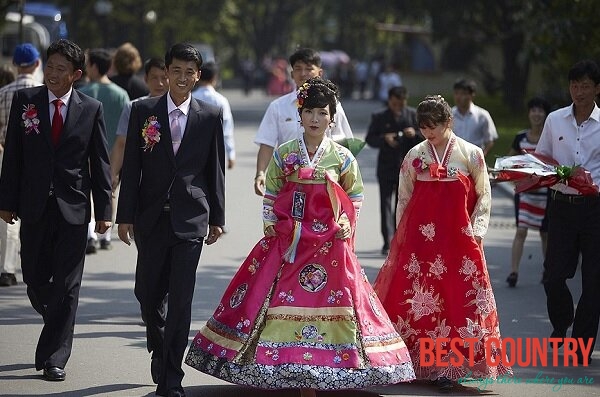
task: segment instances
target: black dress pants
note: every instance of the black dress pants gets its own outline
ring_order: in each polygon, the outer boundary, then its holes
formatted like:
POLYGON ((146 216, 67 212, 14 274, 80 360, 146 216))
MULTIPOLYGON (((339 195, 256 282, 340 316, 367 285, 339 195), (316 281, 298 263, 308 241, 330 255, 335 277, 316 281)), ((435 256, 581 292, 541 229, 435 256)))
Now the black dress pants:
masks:
POLYGON ((44 324, 38 342, 35 355, 35 368, 40 370, 47 366, 55 366, 64 368, 71 354, 75 320, 83 271, 87 238, 87 223, 80 225, 74 225, 67 223, 59 209, 55 199, 52 195, 48 200, 46 209, 39 222, 31 223, 22 221, 20 230, 21 250, 21 263, 24 281, 27 286, 27 292, 33 308, 43 316, 44 324))
POLYGON ((394 235, 396 228, 396 210, 397 200, 398 180, 391 180, 388 178, 379 178, 380 200, 381 232, 384 243, 384 247, 389 249, 390 243, 394 235))
POLYGON ((571 203, 553 199, 548 209, 548 245, 544 268, 543 282, 547 298, 547 307, 549 318, 556 334, 564 336, 569 326, 573 323, 572 338, 583 338, 587 344, 589 339, 596 340, 600 318, 600 197, 577 203, 571 203), (580 255, 581 256, 582 292, 575 311, 573 297, 566 283, 566 279, 571 279, 575 275, 580 255))
POLYGON ((183 240, 178 238, 173 231, 169 212, 163 212, 153 230, 148 233, 135 230, 138 255, 136 274, 135 295, 140 303, 142 315, 146 322, 147 347, 153 358, 162 358, 163 367, 157 389, 157 394, 166 395, 168 390, 180 386, 184 375, 182 364, 184 354, 188 344, 190 327, 192 302, 195 285, 196 272, 203 245, 203 239, 183 240), (168 293, 167 309, 165 312, 163 301, 168 293))

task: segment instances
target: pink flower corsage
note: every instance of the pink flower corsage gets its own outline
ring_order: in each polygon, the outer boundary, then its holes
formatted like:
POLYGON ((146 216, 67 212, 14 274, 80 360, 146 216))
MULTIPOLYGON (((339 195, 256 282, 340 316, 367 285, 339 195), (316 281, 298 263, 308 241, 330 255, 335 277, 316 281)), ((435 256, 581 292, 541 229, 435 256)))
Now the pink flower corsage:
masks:
POLYGON ((412 160, 412 165, 418 174, 419 173, 428 168, 428 164, 425 161, 425 157, 424 153, 422 153, 417 157, 412 160))
POLYGON ((142 136, 144 140, 144 151, 148 150, 152 151, 153 147, 160 141, 160 137, 161 135, 159 130, 161 126, 157 120, 157 116, 150 116, 146 121, 142 130, 142 136))
POLYGON ((30 104, 28 105, 24 105, 23 109, 24 111, 22 117, 25 129, 25 133, 28 134, 34 132, 37 134, 41 133, 38 127, 40 121, 38 117, 38 113, 36 108, 34 104, 30 104))

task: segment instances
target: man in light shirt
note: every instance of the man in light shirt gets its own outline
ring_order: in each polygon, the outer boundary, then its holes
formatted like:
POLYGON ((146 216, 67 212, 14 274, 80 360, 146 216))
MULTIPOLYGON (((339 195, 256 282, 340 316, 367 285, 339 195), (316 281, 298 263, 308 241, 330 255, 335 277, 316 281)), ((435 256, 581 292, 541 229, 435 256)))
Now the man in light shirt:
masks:
MULTIPOLYGON (((255 193, 260 196, 264 195, 265 187, 265 171, 273 154, 274 148, 283 143, 301 137, 302 131, 298 110, 296 93, 293 91, 271 102, 267 109, 259 126, 254 142, 260 146, 257 156, 256 173, 254 184, 255 193)), ((310 78, 324 75, 321 65, 321 59, 319 53, 312 49, 302 48, 293 53, 289 60, 292 68, 291 76, 298 88, 310 78)), ((352 138, 352 132, 344 111, 340 103, 338 102, 333 125, 329 133, 334 140, 346 138, 352 138)))
POLYGON ((209 62, 201 66, 199 80, 196 89, 192 92, 192 96, 197 99, 207 102, 219 107, 223 109, 223 130, 225 150, 228 161, 227 168, 232 169, 235 163, 235 145, 233 133, 234 131, 234 123, 230 105, 226 97, 215 90, 218 79, 218 66, 213 62, 209 62))
POLYGON ((477 86, 473 80, 465 79, 460 79, 455 82, 453 88, 455 105, 452 109, 453 121, 453 132, 458 136, 482 148, 485 156, 488 153, 498 136, 495 125, 488 111, 474 104, 472 99, 475 97, 477 86))
MULTIPOLYGON (((548 208, 548 245, 544 263, 543 283, 547 298, 547 310, 553 329, 551 338, 565 338, 569 327, 573 325, 571 338, 582 338, 586 345, 591 342, 590 354, 585 357, 579 349, 577 355, 578 365, 588 366, 597 336, 600 317, 600 251, 597 246, 600 241, 600 197, 598 193, 584 196, 571 186, 561 183, 552 186, 551 201, 548 208), (565 280, 574 278, 581 256, 582 292, 575 311, 572 295, 565 280)), ((594 100, 600 93, 600 67, 593 60, 584 60, 575 64, 568 73, 569 90, 573 104, 549 113, 536 149, 536 153, 549 156, 562 165, 580 165, 589 171, 595 185, 600 184, 600 110, 594 100)))

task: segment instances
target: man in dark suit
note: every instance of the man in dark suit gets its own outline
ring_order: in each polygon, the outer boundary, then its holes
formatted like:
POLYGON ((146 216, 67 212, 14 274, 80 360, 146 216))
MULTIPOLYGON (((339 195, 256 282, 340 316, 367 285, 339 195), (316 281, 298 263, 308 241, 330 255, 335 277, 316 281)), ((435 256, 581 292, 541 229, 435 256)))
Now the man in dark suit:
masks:
POLYGON ((91 214, 90 191, 93 195, 96 218, 96 232, 104 233, 111 224, 111 180, 102 104, 96 100, 74 90, 73 83, 81 77, 85 62, 84 52, 75 44, 67 40, 60 40, 51 44, 47 51, 47 60, 44 72, 45 86, 23 89, 16 92, 11 106, 0 185, 0 217, 9 224, 21 218, 21 258, 23 277, 32 306, 43 316, 44 324, 36 349, 35 366, 48 381, 63 381, 66 375, 64 368, 70 356, 87 240, 87 227, 91 214))
POLYGON ((156 394, 169 397, 186 396, 181 384, 184 374, 181 365, 188 342, 196 271, 205 236, 207 245, 215 243, 221 234, 224 223, 224 181, 225 159, 222 123, 222 111, 218 108, 192 98, 191 92, 198 80, 202 59, 198 51, 191 45, 177 43, 166 53, 165 60, 169 82, 169 92, 162 96, 136 101, 132 105, 125 150, 117 218, 119 238, 129 244, 134 231, 138 254, 135 291, 147 329, 147 349, 152 353, 151 374, 154 382, 158 384, 156 394), (162 301, 168 293, 168 309, 165 317, 162 301))
POLYGON ((380 190, 381 231, 384 242, 381 253, 387 255, 396 227, 395 211, 397 200, 398 180, 401 163, 409 150, 424 139, 418 132, 415 109, 407 106, 408 93, 405 87, 401 86, 391 87, 388 93, 388 106, 385 110, 374 113, 365 139, 368 145, 379 149, 377 168, 377 174, 380 190))

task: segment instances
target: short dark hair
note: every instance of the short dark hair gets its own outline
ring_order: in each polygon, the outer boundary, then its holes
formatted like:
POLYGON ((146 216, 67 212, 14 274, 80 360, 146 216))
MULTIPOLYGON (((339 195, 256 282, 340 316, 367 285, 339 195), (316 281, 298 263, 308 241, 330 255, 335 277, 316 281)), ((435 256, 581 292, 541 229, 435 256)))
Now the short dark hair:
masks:
POLYGON ((533 97, 528 101, 527 105, 527 109, 530 110, 533 108, 540 108, 544 110, 547 116, 549 114, 551 110, 551 106, 549 102, 543 98, 541 97, 533 97))
POLYGON ((108 50, 100 48, 97 48, 89 50, 88 55, 88 60, 90 65, 96 65, 100 74, 103 76, 107 74, 110 68, 112 60, 112 56, 108 50))
POLYGON ((600 84, 600 69, 597 63, 590 59, 578 61, 569 71, 568 74, 568 81, 578 81, 588 76, 596 84, 600 84))
POLYGON ((289 62, 292 67, 294 66, 296 62, 300 61, 309 65, 313 65, 321 68, 321 59, 320 55, 316 50, 308 48, 300 48, 293 53, 289 58, 289 62))
POLYGON ((74 70, 80 70, 85 71, 85 55, 82 49, 78 45, 71 41, 66 39, 59 39, 51 44, 48 48, 46 53, 48 59, 52 55, 59 54, 65 57, 73 66, 74 70))
POLYGON ((147 76, 153 67, 158 69, 165 70, 166 68, 164 60, 159 58, 154 57, 146 60, 144 64, 144 71, 147 76))
POLYGON ((302 100, 301 105, 298 110, 300 115, 304 109, 326 108, 329 104, 329 110, 332 120, 335 115, 339 96, 339 91, 337 86, 329 80, 318 77, 308 79, 298 90, 296 95, 300 98, 302 96, 302 100), (299 93, 304 90, 303 94, 299 93))
POLYGON ((198 50, 190 44, 184 43, 177 43, 168 50, 165 55, 165 65, 168 69, 174 59, 176 59, 188 62, 189 61, 195 62, 199 71, 203 62, 202 57, 198 50))
POLYGON ((388 90, 388 99, 394 97, 398 99, 406 99, 408 96, 408 90, 403 86, 394 86, 388 90))
POLYGON ((468 91, 470 94, 474 94, 477 90, 477 85, 475 81, 471 79, 461 78, 457 80, 456 80, 453 87, 454 90, 460 89, 468 91))
POLYGON ((213 62, 206 62, 208 63, 202 65, 201 70, 200 68, 201 74, 199 80, 201 81, 208 82, 212 81, 218 74, 218 66, 213 62))
POLYGON ((441 95, 431 95, 425 97, 423 101, 417 106, 417 122, 420 128, 427 127, 431 128, 431 127, 442 124, 448 121, 452 118, 452 111, 449 105, 441 95))

